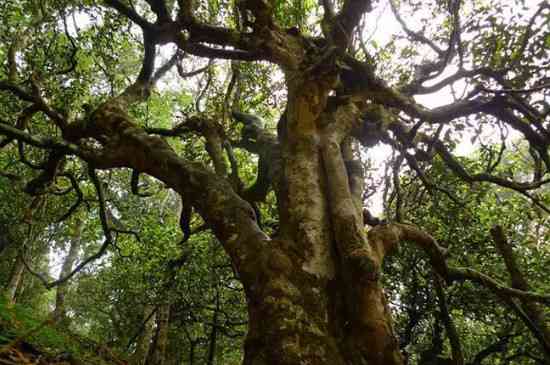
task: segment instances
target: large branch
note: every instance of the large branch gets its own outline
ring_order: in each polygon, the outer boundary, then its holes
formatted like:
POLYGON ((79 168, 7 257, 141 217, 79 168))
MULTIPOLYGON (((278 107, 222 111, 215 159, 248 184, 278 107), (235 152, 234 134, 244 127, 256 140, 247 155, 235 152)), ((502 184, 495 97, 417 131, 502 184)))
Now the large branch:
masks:
POLYGON ((169 10, 166 4, 165 0, 146 0, 146 1, 157 16, 157 22, 161 22, 159 23, 165 22, 170 20, 170 17, 169 10))
POLYGON ((101 139, 103 147, 102 158, 94 167, 101 169, 109 169, 119 167, 128 167, 138 172, 148 174, 160 180, 187 199, 210 227, 223 244, 236 266, 243 270, 243 280, 252 280, 251 276, 246 278, 247 267, 258 258, 251 253, 261 252, 268 238, 260 229, 257 224, 254 211, 251 206, 237 195, 227 180, 208 170, 205 166, 182 159, 162 138, 150 135, 132 122, 128 115, 118 106, 115 99, 104 104, 92 114, 88 129, 80 134, 101 139))
MULTIPOLYGON (((268 59, 275 63, 295 66, 294 55, 287 44, 291 38, 272 21, 271 16, 274 6, 270 1, 244 1, 239 4, 252 11, 255 18, 254 24, 260 27, 253 32, 239 31, 232 29, 203 23, 195 17, 192 1, 180 0, 178 15, 175 21, 165 14, 166 6, 163 0, 147 0, 157 15, 157 22, 153 24, 149 23, 132 9, 117 0, 106 0, 107 4, 140 26, 143 30, 145 39, 151 39, 153 44, 165 44, 170 42, 176 44, 181 50, 199 57, 216 58, 250 61, 264 60, 268 59)), ((301 47, 297 41, 293 48, 301 47)))
MULTIPOLYGON (((455 119, 479 113, 495 117, 521 133, 529 143, 531 147, 537 151, 544 162, 548 170, 550 170, 550 157, 547 150, 550 145, 550 134, 537 118, 520 119, 513 111, 523 105, 518 105, 506 97, 498 94, 492 97, 480 96, 475 98, 458 101, 451 104, 432 109, 428 109, 416 103, 414 99, 397 91, 376 76, 373 69, 366 64, 347 56, 345 60, 349 68, 350 77, 357 80, 354 94, 370 101, 387 109, 394 108, 404 112, 411 117, 428 123, 437 124, 447 123, 455 119)), ((530 112, 522 110, 524 114, 530 112)), ((386 109, 385 114, 389 113, 386 109)))
POLYGON ((250 61, 266 58, 258 52, 257 44, 253 45, 251 41, 253 35, 246 35, 228 28, 213 26, 199 22, 194 16, 191 1, 181 1, 178 19, 174 21, 170 18, 166 4, 163 0, 146 0, 157 15, 157 22, 153 24, 149 23, 132 9, 117 0, 106 0, 106 3, 141 27, 143 32, 145 55, 142 70, 135 84, 127 90, 139 96, 139 91, 145 92, 154 66, 155 45, 171 42, 176 44, 182 51, 201 57, 246 60, 250 61), (210 45, 216 45, 224 48, 215 48, 210 45), (233 49, 225 49, 229 46, 233 49), (183 34, 185 30, 187 34, 183 34))
MULTIPOLYGON (((187 161, 179 157, 169 145, 159 137, 150 135, 132 122, 126 113, 121 109, 117 96, 103 104, 91 114, 87 124, 74 124, 71 133, 79 138, 95 138, 103 147, 90 149, 55 138, 45 138, 32 136, 16 128, 0 122, 0 133, 42 149, 58 151, 78 156, 93 165, 95 169, 108 169, 122 167, 130 168, 138 172, 148 174, 157 178, 189 200, 195 209, 204 219, 222 243, 243 276, 243 280, 254 280, 254 270, 250 268, 258 258, 254 253, 261 252, 269 238, 258 227, 254 211, 250 205, 236 194, 228 181, 218 176, 200 164, 187 161)), ((107 242, 94 257, 105 252, 107 242)))
POLYGON ((42 137, 33 136, 25 132, 13 127, 1 120, 0 121, 0 133, 11 138, 18 140, 39 148, 51 150, 56 150, 82 157, 86 159, 90 157, 86 151, 75 145, 58 138, 42 137))
POLYGON ((192 43, 206 43, 221 46, 228 46, 236 48, 248 48, 248 43, 246 39, 252 37, 253 34, 241 33, 232 29, 200 23, 194 18, 183 22, 183 26, 189 31, 189 36, 188 41, 192 43))
MULTIPOLYGON (((256 33, 247 33, 223 27, 206 24, 198 21, 194 15, 191 1, 180 1, 180 10, 177 22, 182 31, 184 29, 188 32, 188 36, 184 36, 180 33, 174 33, 171 40, 181 49, 189 53, 199 57, 232 59, 250 61, 264 59, 260 50, 262 42, 259 41, 259 35, 256 33), (212 45, 224 47, 220 48, 211 47, 212 45)), ((247 2, 243 1, 239 5, 246 6, 247 2)), ((256 3, 267 3, 262 1, 256 3)))
POLYGON ((363 227, 363 211, 356 203, 348 175, 342 148, 342 144, 349 133, 359 121, 360 111, 352 102, 339 106, 333 113, 327 112, 322 116, 324 127, 322 131, 321 150, 322 161, 327 183, 327 190, 331 197, 330 214, 336 248, 341 261, 341 265, 347 269, 357 283, 349 283, 353 291, 362 292, 360 286, 377 279, 383 258, 376 246, 368 246, 363 227))
POLYGON ((228 59, 232 60, 251 61, 261 60, 266 58, 264 55, 255 51, 250 51, 237 49, 214 48, 198 43, 191 43, 181 37, 175 41, 180 49, 186 52, 199 57, 228 59))
POLYGON ((235 145, 259 156, 258 163, 258 173, 255 183, 243 192, 243 197, 247 200, 253 202, 264 201, 268 193, 273 186, 277 192, 280 187, 281 174, 283 170, 282 165, 280 146, 276 136, 265 129, 263 121, 254 115, 244 113, 237 111, 232 111, 233 118, 243 124, 242 137, 240 142, 235 145))

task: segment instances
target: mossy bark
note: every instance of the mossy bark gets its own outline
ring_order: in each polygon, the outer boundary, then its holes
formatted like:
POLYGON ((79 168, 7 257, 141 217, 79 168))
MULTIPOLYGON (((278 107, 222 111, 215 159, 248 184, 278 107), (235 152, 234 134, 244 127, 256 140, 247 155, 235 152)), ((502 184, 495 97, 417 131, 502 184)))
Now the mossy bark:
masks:
POLYGON ((281 229, 280 236, 263 252, 256 265, 257 279, 250 285, 246 285, 249 307, 249 332, 245 349, 245 365, 297 364, 396 365, 403 363, 393 331, 391 319, 382 288, 378 282, 383 256, 379 249, 381 242, 368 242, 364 230, 360 208, 357 203, 357 184, 350 180, 346 167, 346 158, 342 151, 344 137, 350 132, 358 112, 349 105, 328 105, 328 91, 323 82, 308 81, 290 87, 286 124, 282 142, 284 174, 283 180, 285 195, 284 211, 286 226, 281 229))

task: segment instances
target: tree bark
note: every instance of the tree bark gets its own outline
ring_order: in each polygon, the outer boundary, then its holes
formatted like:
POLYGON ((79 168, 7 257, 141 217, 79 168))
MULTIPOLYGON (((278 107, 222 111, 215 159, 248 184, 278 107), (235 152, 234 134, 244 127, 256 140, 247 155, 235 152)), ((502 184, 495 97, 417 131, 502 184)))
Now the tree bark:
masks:
MULTIPOLYGON (((73 224, 69 250, 63 262, 62 268, 59 277, 62 278, 66 276, 73 270, 73 266, 77 259, 81 241, 81 225, 82 223, 80 219, 76 219, 73 224)), ((54 320, 60 323, 68 324, 65 302, 65 298, 68 286, 68 282, 65 282, 57 287, 56 292, 55 308, 53 314, 54 320)))
POLYGON ((281 235, 260 253, 263 268, 252 285, 245 283, 249 306, 249 331, 245 346, 245 365, 264 365, 271 364, 292 365, 305 363, 338 365, 342 364, 399 365, 402 361, 383 290, 378 281, 383 255, 376 247, 383 244, 384 236, 373 236, 372 242, 368 242, 364 230, 361 211, 353 192, 357 188, 351 185, 342 151, 342 142, 357 118, 357 110, 349 104, 329 106, 328 89, 323 83, 306 81, 289 87, 286 125, 282 135, 282 149, 284 172, 283 187, 278 189, 281 206, 281 235))

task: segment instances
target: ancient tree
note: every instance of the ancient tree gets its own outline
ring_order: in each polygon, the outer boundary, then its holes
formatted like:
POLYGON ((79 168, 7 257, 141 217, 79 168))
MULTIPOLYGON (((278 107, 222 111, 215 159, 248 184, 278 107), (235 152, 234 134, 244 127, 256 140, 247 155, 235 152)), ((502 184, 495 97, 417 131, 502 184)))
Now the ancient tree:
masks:
MULTIPOLYGON (((436 1, 432 9, 443 19, 436 35, 414 30, 395 1, 389 3, 410 47, 428 55, 421 61, 411 55, 412 66, 403 58, 402 77, 384 80, 390 65, 367 44, 365 26, 376 22, 375 10, 388 4, 366 0, 292 2, 243 0, 218 4, 214 15, 209 2, 184 0, 102 1, 59 1, 34 7, 19 29, 13 21, 4 32, 0 89, 6 108, 0 124, 1 148, 18 148, 21 162, 37 172, 24 188, 31 195, 61 194, 56 185, 63 183, 77 200, 66 216, 82 203, 81 181, 70 174, 75 165, 87 166, 89 186, 95 188, 105 240, 100 250, 52 283, 43 278, 49 288, 61 284, 106 251, 119 231, 105 198, 104 171, 124 168, 133 171, 129 188, 140 195, 140 177, 151 175, 179 194, 183 202, 181 219, 185 242, 193 232, 189 218, 196 213, 222 244, 244 286, 248 304, 249 325, 245 348, 245 364, 354 364, 387 365, 404 363, 381 282, 384 259, 406 242, 424 251, 441 288, 456 281, 472 281, 517 306, 516 297, 530 319, 543 353, 550 354, 550 341, 541 325, 541 306, 550 304, 550 296, 532 292, 518 273, 512 277, 512 286, 471 269, 448 266, 445 249, 427 232, 405 222, 411 220, 399 213, 382 223, 363 210, 369 195, 377 186, 365 186, 364 156, 379 142, 391 146, 398 156, 393 168, 409 167, 430 191, 443 191, 451 200, 454 194, 432 183, 423 170, 435 159, 443 162, 448 171, 470 184, 493 184, 522 195, 540 210, 549 211, 536 192, 548 181, 550 133, 547 59, 548 31, 540 27, 550 10, 547 2, 527 9, 522 20, 501 29, 497 11, 480 2, 463 0, 436 1), (222 112, 197 111, 187 113, 172 129, 141 123, 135 113, 176 68, 182 77, 193 76, 181 66, 197 58, 226 62, 224 70, 230 77, 222 112), (533 169, 520 178, 498 172, 502 152, 491 148, 481 169, 466 166, 454 155, 451 137, 465 120, 502 131, 510 130, 526 143, 533 169), (110 38, 93 37, 93 28, 109 21, 117 25, 112 32, 127 32, 135 47, 139 36, 141 69, 116 79, 120 88, 107 90, 80 63, 79 56, 97 43, 108 44, 110 38), (265 127, 263 119, 239 107, 239 66, 260 62, 278 66, 284 85, 287 104, 278 106, 280 114, 276 130, 265 127), (258 173, 255 183, 247 187, 239 178, 239 164, 233 150, 242 149, 258 156, 258 173), (187 159, 168 142, 174 139, 186 140, 203 138, 208 164, 187 159), (27 49, 45 50, 37 31, 64 39, 60 57, 34 62, 27 49), (434 108, 425 107, 413 98, 457 85, 463 85, 450 104, 434 108), (258 205, 273 191, 277 214, 276 230, 268 232, 260 222, 258 205), (97 14, 81 27, 92 31, 78 30, 75 13, 97 14), (159 51, 164 45, 176 50, 168 58, 159 51), (86 100, 79 100, 77 87, 86 87, 86 100), (227 130, 242 126, 238 140, 227 130)), ((128 62, 137 49, 129 47, 133 54, 114 54, 113 64, 128 62)), ((453 347, 454 362, 461 362, 460 348, 453 347)), ((393 188, 400 188, 397 170, 393 188)), ((502 255, 510 256, 501 242, 502 255)), ((28 3, 20 7, 30 12, 28 3)))

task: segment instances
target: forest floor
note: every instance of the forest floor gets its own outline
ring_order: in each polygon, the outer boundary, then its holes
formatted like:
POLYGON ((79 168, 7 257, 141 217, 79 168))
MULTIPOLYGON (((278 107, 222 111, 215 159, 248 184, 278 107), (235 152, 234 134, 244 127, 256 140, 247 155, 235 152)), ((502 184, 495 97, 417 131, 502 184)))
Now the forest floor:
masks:
POLYGON ((13 365, 17 364, 34 365, 127 365, 126 361, 107 347, 94 341, 75 334, 64 328, 56 325, 50 318, 42 319, 35 318, 28 310, 19 306, 6 303, 5 299, 0 299, 0 365, 13 365))
POLYGON ((63 356, 56 358, 47 355, 27 342, 22 342, 17 344, 5 344, 0 350, 0 364, 3 365, 28 364, 39 365, 53 364, 66 365, 76 365, 80 363, 70 358, 63 358, 63 356))

